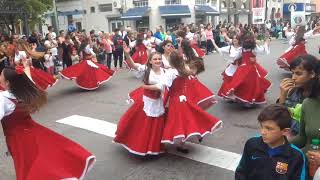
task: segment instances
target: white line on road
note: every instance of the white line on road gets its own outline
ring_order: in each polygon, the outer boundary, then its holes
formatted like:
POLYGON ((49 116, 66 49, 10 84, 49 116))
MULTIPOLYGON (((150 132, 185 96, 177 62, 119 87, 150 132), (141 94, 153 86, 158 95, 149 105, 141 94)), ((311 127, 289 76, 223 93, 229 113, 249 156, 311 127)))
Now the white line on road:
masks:
MULTIPOLYGON (((236 168, 241 158, 241 155, 231 152, 202 145, 198 144, 190 143, 187 142, 186 146, 187 145, 190 151, 186 154, 179 153, 173 148, 169 147, 168 152, 170 153, 196 161, 204 163, 225 169, 235 171, 236 168)), ((90 131, 107 136, 111 137, 115 137, 115 132, 118 125, 111 123, 105 121, 87 117, 77 115, 73 115, 62 119, 57 121, 59 123, 66 124, 72 126, 90 131)))

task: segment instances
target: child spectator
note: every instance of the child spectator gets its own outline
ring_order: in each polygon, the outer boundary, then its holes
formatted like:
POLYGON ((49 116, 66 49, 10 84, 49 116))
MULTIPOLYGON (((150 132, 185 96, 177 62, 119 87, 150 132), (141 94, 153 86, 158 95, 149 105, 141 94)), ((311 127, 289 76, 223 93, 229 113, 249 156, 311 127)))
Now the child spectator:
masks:
POLYGON ((79 63, 80 59, 79 55, 78 54, 77 49, 73 47, 72 49, 71 56, 72 63, 73 65, 79 63))
POLYGON ((260 127, 261 136, 249 139, 245 145, 242 158, 236 170, 235 175, 235 180, 279 180, 283 179, 298 180, 306 180, 306 166, 305 157, 302 151, 288 142, 285 136, 290 130, 291 118, 290 114, 286 107, 278 104, 274 104, 267 107, 259 114, 258 119, 260 127))
POLYGON ((46 68, 48 73, 51 73, 49 74, 54 75, 54 67, 53 56, 50 50, 51 49, 47 49, 45 54, 44 57, 44 61, 45 59, 44 65, 46 68))

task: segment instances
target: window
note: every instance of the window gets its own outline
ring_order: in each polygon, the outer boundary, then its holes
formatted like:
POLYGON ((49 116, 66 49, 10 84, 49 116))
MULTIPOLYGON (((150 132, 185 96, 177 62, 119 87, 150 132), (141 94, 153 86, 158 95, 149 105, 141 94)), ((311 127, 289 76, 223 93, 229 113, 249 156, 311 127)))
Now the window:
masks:
POLYGON ((148 0, 133 0, 133 3, 135 7, 148 7, 148 0))
POLYGON ((242 3, 241 8, 242 9, 246 9, 246 3, 242 3))
POLYGON ((235 8, 236 10, 237 6, 236 2, 231 3, 233 4, 233 8, 235 8))
POLYGON ((170 5, 181 4, 181 0, 165 0, 165 5, 170 5))
POLYGON ((226 2, 224 1, 222 1, 221 6, 221 8, 226 8, 227 6, 226 7, 226 2))
POLYGON ((99 11, 102 12, 108 12, 112 11, 112 3, 108 3, 110 4, 100 4, 99 7, 99 11))
POLYGON ((196 0, 195 3, 197 5, 206 5, 207 1, 208 0, 196 0))
POLYGON ((217 0, 211 0, 211 6, 217 6, 217 0))
POLYGON ((91 13, 95 13, 95 7, 91 6, 93 7, 90 7, 90 11, 91 13))

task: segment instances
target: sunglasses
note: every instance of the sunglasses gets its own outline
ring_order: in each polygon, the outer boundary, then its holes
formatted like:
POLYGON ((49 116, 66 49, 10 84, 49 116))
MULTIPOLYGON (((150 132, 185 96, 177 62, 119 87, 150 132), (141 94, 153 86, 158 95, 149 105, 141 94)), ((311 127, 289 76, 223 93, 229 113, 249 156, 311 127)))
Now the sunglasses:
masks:
POLYGON ((171 45, 166 45, 166 47, 170 47, 173 48, 175 46, 171 45))

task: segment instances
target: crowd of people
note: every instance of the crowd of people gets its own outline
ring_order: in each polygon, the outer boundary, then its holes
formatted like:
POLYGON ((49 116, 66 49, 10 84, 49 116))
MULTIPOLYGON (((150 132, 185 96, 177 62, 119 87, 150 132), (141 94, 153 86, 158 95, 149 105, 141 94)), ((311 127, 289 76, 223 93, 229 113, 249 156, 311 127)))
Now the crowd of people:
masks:
MULTIPOLYGON (((76 143, 36 123, 29 115, 40 109, 46 102, 46 89, 54 85, 59 77, 74 80, 79 87, 86 90, 95 90, 103 83, 108 81, 117 72, 125 73, 124 69, 130 69, 130 73, 143 81, 143 85, 129 93, 128 102, 132 104, 119 120, 116 133, 113 142, 121 145, 131 153, 140 156, 157 155, 166 152, 166 146, 175 145, 179 153, 190 153, 184 144, 191 139, 202 142, 203 138, 221 128, 223 123, 220 119, 205 111, 217 102, 212 91, 196 77, 206 69, 204 57, 210 53, 218 52, 228 64, 222 75, 221 86, 217 94, 225 101, 236 103, 247 108, 253 108, 266 103, 265 95, 271 84, 267 77, 268 72, 259 63, 259 55, 270 54, 270 38, 266 30, 254 25, 241 25, 225 24, 220 22, 216 27, 210 24, 197 26, 193 24, 188 25, 182 24, 171 30, 165 31, 161 25, 155 31, 135 32, 129 26, 125 29, 116 29, 111 33, 91 30, 88 34, 70 27, 67 32, 61 30, 57 36, 52 27, 47 28, 49 32, 43 37, 34 31, 30 37, 20 38, 16 33, 10 36, 1 33, 0 56, 1 84, 0 102, 4 108, 0 109, 1 113, 1 120, 9 152, 13 159, 18 180, 30 179, 60 179, 73 178, 82 179, 92 167, 96 157, 76 143)), ((308 31, 304 26, 297 26, 294 31, 287 29, 285 33, 290 40, 290 48, 276 61, 280 68, 290 71, 293 77, 282 80, 280 87, 280 94, 277 103, 265 107, 257 118, 260 125, 261 136, 249 139, 244 148, 243 156, 235 174, 235 180, 256 179, 311 179, 317 172, 307 173, 307 163, 320 167, 320 152, 310 150, 310 145, 318 136, 320 125, 317 121, 320 93, 320 60, 306 52, 305 44, 308 37, 317 36, 320 32, 320 25, 316 23, 314 27, 308 31)))

